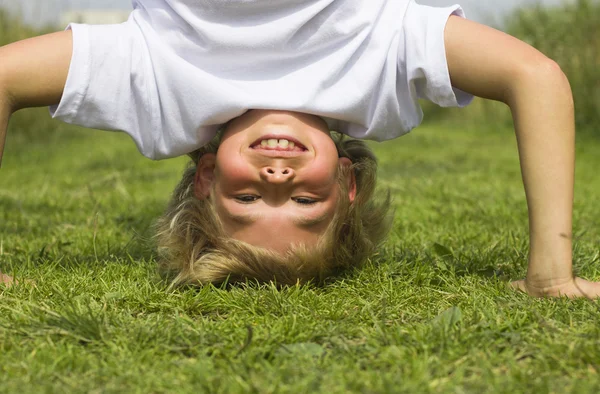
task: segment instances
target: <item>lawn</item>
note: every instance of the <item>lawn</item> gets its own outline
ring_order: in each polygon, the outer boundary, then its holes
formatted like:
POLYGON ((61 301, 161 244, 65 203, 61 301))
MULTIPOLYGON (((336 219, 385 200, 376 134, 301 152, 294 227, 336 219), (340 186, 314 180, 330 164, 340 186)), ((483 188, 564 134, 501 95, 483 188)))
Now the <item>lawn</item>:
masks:
MULTIPOLYGON (((561 392, 596 393, 600 390, 600 302, 584 300, 534 299, 506 288, 507 281, 524 276, 527 251, 527 214, 520 176, 514 136, 509 129, 470 126, 465 131, 453 125, 429 124, 398 140, 375 146, 381 162, 380 185, 393 193, 396 221, 389 242, 367 266, 320 287, 304 286, 278 290, 271 286, 250 285, 226 290, 208 286, 170 291, 157 274, 150 225, 161 212, 186 160, 152 162, 139 156, 133 143, 123 134, 86 131, 48 121, 44 110, 20 113, 12 125, 0 179, 0 270, 15 275, 21 284, 0 290, 0 392, 257 392, 261 393, 426 392, 561 392)), ((599 241, 600 141, 587 137, 579 140, 575 216, 575 271, 588 279, 600 280, 599 241)))

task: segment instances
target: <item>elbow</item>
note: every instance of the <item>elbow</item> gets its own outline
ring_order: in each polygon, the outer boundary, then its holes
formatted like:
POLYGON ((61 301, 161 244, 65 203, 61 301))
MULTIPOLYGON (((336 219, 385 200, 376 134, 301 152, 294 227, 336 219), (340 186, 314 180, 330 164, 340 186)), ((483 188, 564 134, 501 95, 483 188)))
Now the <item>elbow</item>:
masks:
POLYGON ((571 94, 571 88, 567 77, 557 62, 545 56, 542 59, 532 64, 526 64, 523 71, 523 77, 536 84, 541 84, 545 86, 552 86, 564 92, 571 94))
POLYGON ((571 87, 568 79, 558 63, 542 54, 534 59, 522 62, 515 71, 512 79, 513 81, 507 97, 509 104, 527 91, 529 97, 533 92, 540 97, 552 97, 560 101, 566 106, 572 109, 574 105, 571 87))

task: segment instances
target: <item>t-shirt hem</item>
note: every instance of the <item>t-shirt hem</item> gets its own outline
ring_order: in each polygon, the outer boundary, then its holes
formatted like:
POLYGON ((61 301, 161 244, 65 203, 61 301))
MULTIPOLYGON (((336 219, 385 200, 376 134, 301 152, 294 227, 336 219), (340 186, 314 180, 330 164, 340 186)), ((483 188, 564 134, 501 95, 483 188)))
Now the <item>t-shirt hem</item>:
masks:
POLYGON ((470 104, 473 100, 474 96, 452 86, 446 53, 445 38, 445 31, 448 19, 452 16, 466 17, 463 10, 460 6, 456 5, 449 8, 439 9, 443 14, 440 16, 445 19, 445 23, 438 23, 434 24, 436 31, 434 36, 440 39, 433 41, 439 44, 434 46, 430 49, 430 53, 435 54, 431 58, 436 65, 432 68, 439 71, 430 85, 440 87, 440 91, 436 95, 434 102, 441 107, 464 107, 470 104))
POLYGON ((52 118, 59 119, 69 123, 74 123, 82 103, 84 100, 89 86, 90 72, 90 57, 89 32, 86 25, 76 24, 70 24, 65 30, 72 30, 73 40, 73 50, 67 78, 64 90, 60 101, 58 105, 50 106, 49 109, 52 118))

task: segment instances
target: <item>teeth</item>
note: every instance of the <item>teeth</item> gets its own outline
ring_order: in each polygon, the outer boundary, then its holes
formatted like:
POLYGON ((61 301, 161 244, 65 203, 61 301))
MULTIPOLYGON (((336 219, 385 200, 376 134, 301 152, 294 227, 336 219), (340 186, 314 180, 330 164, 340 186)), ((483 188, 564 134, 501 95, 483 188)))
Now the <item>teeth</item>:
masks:
POLYGON ((293 150, 296 146, 296 144, 292 141, 290 141, 286 139, 265 139, 260 142, 260 146, 264 148, 277 148, 289 150, 293 150))

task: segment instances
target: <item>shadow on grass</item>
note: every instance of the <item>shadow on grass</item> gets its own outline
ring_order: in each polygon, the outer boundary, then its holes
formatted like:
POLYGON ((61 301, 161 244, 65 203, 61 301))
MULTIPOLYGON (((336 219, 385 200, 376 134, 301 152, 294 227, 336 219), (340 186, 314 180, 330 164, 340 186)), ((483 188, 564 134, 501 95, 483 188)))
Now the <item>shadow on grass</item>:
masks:
POLYGON ((88 265, 93 263, 115 261, 131 261, 138 260, 151 261, 155 260, 154 223, 164 209, 162 202, 145 206, 143 216, 132 213, 118 212, 113 216, 103 217, 101 224, 95 214, 74 218, 70 215, 61 215, 59 206, 43 201, 38 204, 26 203, 21 204, 4 198, 0 203, 0 212, 13 212, 5 216, 0 225, 0 235, 2 239, 2 250, 3 260, 38 265, 45 264, 51 261, 57 262, 61 265, 88 265), (69 222, 65 222, 63 218, 68 218, 69 222), (15 211, 21 211, 15 215, 15 211))

